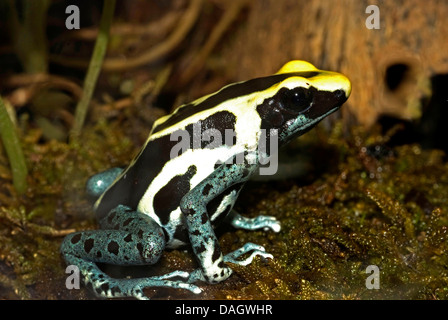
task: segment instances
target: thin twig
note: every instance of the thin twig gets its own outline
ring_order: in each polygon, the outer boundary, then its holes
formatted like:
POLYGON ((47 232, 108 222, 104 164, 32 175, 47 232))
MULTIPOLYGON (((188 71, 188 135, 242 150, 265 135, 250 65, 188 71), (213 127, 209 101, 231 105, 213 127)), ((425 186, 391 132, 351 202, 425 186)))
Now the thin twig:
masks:
POLYGON ((75 122, 71 134, 73 139, 78 136, 84 123, 88 108, 103 62, 109 39, 109 32, 113 17, 116 0, 111 0, 107 1, 104 1, 102 17, 100 24, 100 29, 86 76, 83 87, 84 91, 80 101, 78 103, 75 112, 75 122))
POLYGON ((20 107, 28 103, 34 96, 36 94, 40 92, 45 88, 55 88, 68 91, 71 93, 76 101, 80 101, 82 94, 82 89, 78 84, 63 77, 47 74, 37 73, 39 74, 17 74, 9 76, 4 79, 0 80, 2 87, 18 88, 8 95, 8 101, 15 107, 20 107))

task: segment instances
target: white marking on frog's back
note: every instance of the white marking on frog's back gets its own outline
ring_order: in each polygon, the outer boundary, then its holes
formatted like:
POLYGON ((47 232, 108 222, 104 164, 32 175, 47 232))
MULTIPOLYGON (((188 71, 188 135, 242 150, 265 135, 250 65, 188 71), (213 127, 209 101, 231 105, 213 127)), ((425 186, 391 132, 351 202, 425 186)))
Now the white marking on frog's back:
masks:
POLYGON ((243 140, 247 143, 251 141, 250 134, 259 131, 261 120, 256 110, 256 106, 264 100, 258 97, 259 93, 253 93, 251 94, 226 101, 212 108, 201 111, 194 114, 185 119, 184 119, 173 125, 153 134, 148 137, 148 141, 154 140, 160 137, 174 132, 180 129, 185 129, 186 126, 202 121, 216 113, 223 111, 227 111, 233 113, 240 124, 234 129, 238 134, 241 130, 243 140), (248 135, 244 132, 249 132, 249 135, 248 135))

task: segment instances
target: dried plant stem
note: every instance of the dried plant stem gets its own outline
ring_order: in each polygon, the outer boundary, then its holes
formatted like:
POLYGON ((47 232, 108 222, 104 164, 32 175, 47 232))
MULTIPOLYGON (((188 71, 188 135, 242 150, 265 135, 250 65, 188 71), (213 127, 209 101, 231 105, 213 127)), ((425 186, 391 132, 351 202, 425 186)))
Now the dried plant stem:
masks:
POLYGON ((96 41, 92 57, 90 61, 83 87, 83 94, 77 105, 75 113, 75 120, 71 135, 72 138, 76 138, 79 134, 84 123, 88 108, 102 65, 107 48, 109 37, 109 32, 113 17, 116 0, 104 1, 102 16, 100 24, 98 37, 96 41))

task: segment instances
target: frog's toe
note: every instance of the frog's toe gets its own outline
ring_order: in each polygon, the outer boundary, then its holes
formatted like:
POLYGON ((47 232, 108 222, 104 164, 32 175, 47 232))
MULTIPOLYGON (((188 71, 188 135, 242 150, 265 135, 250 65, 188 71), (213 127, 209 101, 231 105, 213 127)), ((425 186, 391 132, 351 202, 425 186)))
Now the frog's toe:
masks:
POLYGON ((237 214, 232 221, 232 225, 237 228, 241 229, 250 230, 255 230, 260 229, 269 230, 269 229, 275 232, 279 232, 281 228, 281 224, 276 218, 272 216, 262 215, 252 218, 248 218, 237 214))
POLYGON ((258 224, 264 228, 266 230, 270 229, 271 230, 277 233, 278 232, 281 230, 281 225, 280 223, 275 217, 271 216, 266 216, 262 215, 255 218, 258 224))
POLYGON ((191 275, 190 274, 189 272, 177 270, 177 271, 172 272, 164 275, 160 276, 153 277, 153 279, 160 279, 158 280, 169 279, 175 277, 187 278, 191 275))
POLYGON ((146 300, 150 299, 144 294, 144 289, 152 287, 164 287, 189 290, 193 293, 198 294, 203 291, 196 285, 182 281, 165 280, 169 278, 182 276, 183 277, 190 273, 186 272, 180 272, 176 271, 166 275, 157 277, 126 279, 118 279, 108 278, 108 281, 96 281, 91 284, 98 296, 107 298, 128 297, 133 297, 140 300, 146 300))
POLYGON ((134 297, 140 300, 150 300, 144 293, 144 288, 155 287, 165 287, 188 290, 195 294, 198 294, 202 292, 202 289, 197 286, 193 284, 187 283, 180 281, 174 281, 159 279, 162 277, 153 277, 145 279, 136 279, 138 281, 132 289, 128 291, 130 296, 134 297))
MULTIPOLYGON (((162 278, 163 276, 161 277, 153 277, 140 281, 139 285, 142 289, 148 287, 167 287, 179 289, 183 289, 188 290, 196 294, 198 294, 202 292, 202 290, 197 286, 193 284, 184 282, 185 281, 178 281, 164 280, 167 278, 162 278)), ((168 274, 172 276, 169 277, 174 277, 175 275, 168 274)))
POLYGON ((273 259, 273 255, 260 250, 254 250, 250 255, 250 256, 243 260, 238 260, 231 258, 224 259, 225 261, 243 266, 245 266, 251 263, 256 256, 260 256, 264 258, 268 258, 273 259))
POLYGON ((132 293, 132 294, 130 295, 139 300, 150 300, 144 293, 142 288, 136 288, 132 293))
POLYGON ((273 256, 270 254, 265 252, 265 248, 259 245, 251 243, 246 243, 243 247, 232 252, 224 256, 224 261, 240 265, 245 266, 251 263, 256 256, 261 256, 261 257, 273 259, 273 256), (238 260, 238 258, 247 253, 251 252, 250 256, 243 260, 238 260))
POLYGON ((179 288, 185 289, 191 291, 192 293, 199 294, 202 292, 202 289, 199 287, 193 284, 189 283, 179 283, 179 288))

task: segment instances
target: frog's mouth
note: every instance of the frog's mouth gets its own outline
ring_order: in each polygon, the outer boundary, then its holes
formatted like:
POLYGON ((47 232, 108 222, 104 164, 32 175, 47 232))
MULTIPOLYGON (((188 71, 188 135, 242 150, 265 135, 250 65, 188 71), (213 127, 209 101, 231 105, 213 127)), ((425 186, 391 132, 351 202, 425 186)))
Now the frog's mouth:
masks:
POLYGON ((339 89, 331 92, 329 91, 318 91, 313 100, 312 106, 303 113, 312 121, 315 119, 317 122, 321 120, 322 116, 325 117, 330 114, 337 110, 346 102, 348 98, 347 93, 343 90, 339 89))

